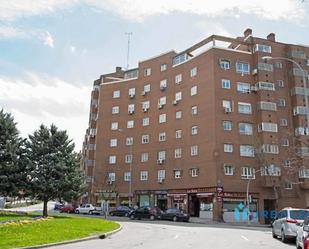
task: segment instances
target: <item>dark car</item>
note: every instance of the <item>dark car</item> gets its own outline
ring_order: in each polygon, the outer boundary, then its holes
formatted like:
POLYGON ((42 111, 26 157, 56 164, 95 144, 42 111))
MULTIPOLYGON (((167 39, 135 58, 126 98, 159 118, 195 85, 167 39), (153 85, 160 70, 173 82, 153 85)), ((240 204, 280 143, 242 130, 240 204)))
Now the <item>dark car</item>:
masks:
POLYGON ((61 208, 65 205, 62 203, 57 202, 56 204, 55 202, 54 209, 55 210, 60 210, 60 208, 61 208))
POLYGON ((190 218, 190 216, 181 210, 176 208, 170 208, 161 214, 161 219, 164 220, 180 221, 184 221, 188 222, 190 218))
POLYGON ((161 217, 162 211, 160 208, 156 207, 155 207, 143 206, 145 207, 141 207, 131 212, 129 217, 131 218, 129 219, 151 219, 149 220, 160 219, 161 217))
POLYGON ((60 213, 75 213, 75 207, 73 205, 69 204, 65 205, 64 206, 60 208, 60 213))
POLYGON ((112 216, 124 216, 128 217, 129 215, 133 210, 132 208, 125 206, 119 206, 117 207, 113 210, 109 212, 109 215, 112 216))

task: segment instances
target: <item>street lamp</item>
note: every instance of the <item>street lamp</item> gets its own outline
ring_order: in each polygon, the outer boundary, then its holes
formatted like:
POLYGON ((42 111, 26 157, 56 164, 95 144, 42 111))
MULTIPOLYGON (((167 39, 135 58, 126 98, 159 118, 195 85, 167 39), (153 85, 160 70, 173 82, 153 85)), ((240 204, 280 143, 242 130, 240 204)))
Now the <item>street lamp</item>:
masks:
MULTIPOLYGON (((129 147, 129 154, 131 158, 130 157, 129 168, 130 175, 129 186, 129 197, 128 195, 129 199, 128 197, 129 203, 129 207, 132 207, 132 169, 133 153, 133 140, 129 147)), ((122 129, 118 129, 119 132, 123 132, 123 130, 122 129)))
POLYGON ((296 65, 298 68, 302 73, 304 88, 305 103, 306 111, 306 121, 307 119, 306 125, 309 130, 309 109, 307 84, 307 73, 300 65, 300 64, 293 60, 289 58, 281 57, 275 57, 267 56, 263 56, 262 59, 267 61, 268 60, 283 60, 288 61, 296 65))

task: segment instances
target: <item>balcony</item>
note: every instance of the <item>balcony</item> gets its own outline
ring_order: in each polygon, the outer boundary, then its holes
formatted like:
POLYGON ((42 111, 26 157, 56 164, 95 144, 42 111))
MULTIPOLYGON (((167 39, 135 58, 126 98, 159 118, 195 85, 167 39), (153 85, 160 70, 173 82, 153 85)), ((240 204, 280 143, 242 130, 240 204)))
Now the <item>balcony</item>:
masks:
POLYGON ((268 188, 279 187, 280 185, 280 177, 276 176, 272 176, 266 175, 268 176, 264 175, 266 176, 261 176, 262 181, 261 182, 262 186, 268 188))
POLYGON ((303 189, 304 189, 308 190, 309 188, 309 169, 303 168, 301 170, 300 168, 299 175, 299 181, 303 183, 301 185, 300 183, 300 187, 303 189))

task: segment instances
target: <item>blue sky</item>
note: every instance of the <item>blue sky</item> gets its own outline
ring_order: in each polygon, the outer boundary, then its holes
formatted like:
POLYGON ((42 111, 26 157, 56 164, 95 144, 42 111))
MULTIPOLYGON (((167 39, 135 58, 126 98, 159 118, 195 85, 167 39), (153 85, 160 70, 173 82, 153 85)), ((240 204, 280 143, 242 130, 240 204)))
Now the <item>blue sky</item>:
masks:
POLYGON ((23 136, 33 132, 42 123, 47 124, 54 123, 62 129, 67 129, 71 137, 77 145, 76 150, 80 149, 88 119, 88 111, 92 82, 101 74, 113 71, 116 66, 125 66, 127 43, 125 32, 133 32, 131 47, 130 63, 131 68, 137 66, 138 61, 172 49, 180 51, 212 34, 219 34, 235 37, 241 35, 246 28, 252 28, 254 36, 266 37, 270 32, 276 33, 276 39, 283 42, 309 45, 308 1, 288 0, 219 0, 215 1, 203 0, 76 0, 0 0, 0 106, 14 115, 19 129, 23 136))

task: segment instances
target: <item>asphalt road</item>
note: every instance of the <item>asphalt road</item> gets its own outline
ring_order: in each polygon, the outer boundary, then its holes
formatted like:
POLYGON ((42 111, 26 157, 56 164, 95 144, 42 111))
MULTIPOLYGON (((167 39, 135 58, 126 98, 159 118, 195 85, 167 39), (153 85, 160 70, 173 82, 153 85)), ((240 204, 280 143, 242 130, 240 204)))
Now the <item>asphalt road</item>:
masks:
POLYGON ((158 221, 153 222, 149 221, 127 221, 123 220, 119 222, 123 227, 121 231, 105 239, 92 240, 83 242, 60 246, 50 247, 56 249, 100 249, 104 248, 113 249, 131 249, 136 248, 159 249, 172 248, 185 249, 189 248, 200 249, 258 249, 262 248, 269 249, 278 249, 295 248, 295 243, 284 244, 280 241, 272 238, 271 231, 267 228, 250 230, 236 227, 208 226, 200 224, 164 222, 158 221))

